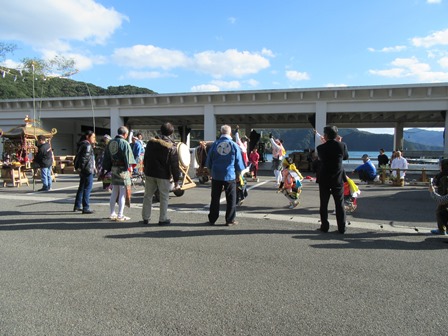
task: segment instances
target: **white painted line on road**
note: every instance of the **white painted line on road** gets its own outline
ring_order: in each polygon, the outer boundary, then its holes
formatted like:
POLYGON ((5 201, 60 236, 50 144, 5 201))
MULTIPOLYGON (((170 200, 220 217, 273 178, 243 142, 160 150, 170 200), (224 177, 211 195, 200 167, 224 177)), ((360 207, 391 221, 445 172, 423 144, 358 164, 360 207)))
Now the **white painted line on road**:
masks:
MULTIPOLYGON (((252 186, 247 189, 248 191, 261 186, 265 184, 274 181, 272 180, 266 180, 266 181, 258 183, 252 186)), ((227 199, 224 197, 220 199, 220 203, 222 203, 227 199)), ((209 205, 206 205, 203 207, 208 208, 209 208, 209 205)))

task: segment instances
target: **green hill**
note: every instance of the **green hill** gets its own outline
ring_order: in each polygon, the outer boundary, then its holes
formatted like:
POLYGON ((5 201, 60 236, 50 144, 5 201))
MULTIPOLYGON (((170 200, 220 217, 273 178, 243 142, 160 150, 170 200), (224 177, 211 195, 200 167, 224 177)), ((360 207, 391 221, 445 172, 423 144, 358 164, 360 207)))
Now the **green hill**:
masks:
MULTIPOLYGON (((65 78, 35 76, 34 85, 34 98, 40 98, 63 97, 70 97, 89 96, 89 92, 91 96, 116 95, 141 94, 154 94, 155 92, 149 89, 137 87, 129 85, 121 86, 110 86, 106 89, 92 84, 73 80, 65 78)), ((0 99, 33 98, 33 83, 32 76, 29 72, 23 71, 20 74, 17 70, 9 69, 4 76, 0 77, 0 99)))

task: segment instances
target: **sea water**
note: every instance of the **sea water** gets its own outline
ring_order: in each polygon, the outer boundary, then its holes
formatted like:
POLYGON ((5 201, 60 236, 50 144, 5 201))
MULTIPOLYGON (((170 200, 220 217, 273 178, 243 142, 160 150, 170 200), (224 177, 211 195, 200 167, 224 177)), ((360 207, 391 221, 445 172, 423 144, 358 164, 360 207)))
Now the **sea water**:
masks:
MULTIPOLYGON (((359 151, 349 151, 349 159, 344 161, 344 163, 351 164, 359 164, 363 163, 362 158, 363 155, 366 154, 368 155, 372 162, 374 162, 377 164, 378 160, 377 159, 379 152, 359 151)), ((287 150, 286 152, 286 156, 288 156, 293 153, 298 152, 304 152, 301 150, 287 150)), ((272 161, 272 154, 270 153, 266 153, 266 157, 267 161, 272 161)), ((386 153, 388 152, 384 153, 390 158, 392 153, 386 153)))
MULTIPOLYGON (((359 165, 363 164, 362 156, 366 153, 377 168, 378 168, 378 159, 379 151, 349 151, 349 159, 342 162, 345 168, 350 170, 355 168, 359 165)), ((413 168, 418 168, 435 169, 439 168, 437 164, 426 163, 424 164, 412 164, 413 168)), ((301 150, 286 150, 287 156, 295 152, 304 152, 301 150)), ((272 161, 272 154, 270 153, 265 155, 267 161, 272 161)), ((390 159, 392 154, 391 152, 384 152, 390 159)))

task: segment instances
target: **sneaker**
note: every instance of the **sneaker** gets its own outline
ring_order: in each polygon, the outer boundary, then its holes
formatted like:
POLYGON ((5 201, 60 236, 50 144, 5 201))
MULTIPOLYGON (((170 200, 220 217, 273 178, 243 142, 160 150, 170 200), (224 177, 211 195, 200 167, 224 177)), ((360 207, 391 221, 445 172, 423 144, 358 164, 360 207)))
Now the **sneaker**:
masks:
POLYGON ((229 222, 226 223, 226 226, 234 226, 239 224, 238 221, 234 221, 236 220, 229 222))
POLYGON ((447 232, 445 231, 441 231, 438 229, 433 229, 435 230, 431 230, 432 235, 433 234, 442 235, 447 235, 447 232))
POLYGON ((94 211, 90 209, 89 209, 82 210, 82 213, 85 214, 93 214, 94 212, 94 211))
POLYGON ((296 201, 290 202, 290 204, 289 208, 292 209, 296 207, 298 205, 299 205, 300 202, 297 200, 296 201))
POLYGON ((375 182, 379 182, 380 180, 380 176, 378 175, 376 175, 373 181, 375 182))
POLYGON ((125 216, 120 216, 122 217, 117 216, 116 219, 117 222, 121 222, 130 220, 132 218, 125 216))
POLYGON ((117 219, 117 215, 115 214, 113 214, 109 216, 110 221, 111 220, 115 220, 114 221, 117 219))
POLYGON ((238 206, 241 206, 243 204, 244 200, 240 200, 238 203, 238 206))
POLYGON ((158 225, 167 225, 171 224, 171 221, 172 220, 168 219, 164 221, 160 221, 159 220, 158 225))
POLYGON ((143 222, 144 225, 148 225, 149 224, 149 220, 148 219, 144 219, 143 222))

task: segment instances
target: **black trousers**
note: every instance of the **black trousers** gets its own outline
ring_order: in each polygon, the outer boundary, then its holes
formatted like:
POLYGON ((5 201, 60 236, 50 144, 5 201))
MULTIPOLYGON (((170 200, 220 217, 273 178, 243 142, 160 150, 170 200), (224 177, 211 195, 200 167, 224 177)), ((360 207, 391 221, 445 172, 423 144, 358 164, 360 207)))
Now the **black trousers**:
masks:
POLYGON ((362 170, 360 170, 359 172, 358 170, 359 179, 362 181, 372 181, 375 179, 370 176, 369 175, 366 171, 362 170))
POLYGON ((445 204, 440 204, 442 205, 438 205, 436 211, 436 216, 438 229, 441 231, 446 231, 448 228, 448 214, 447 205, 445 204))
POLYGON ((330 197, 332 195, 335 203, 336 217, 338 229, 339 232, 344 233, 346 224, 346 214, 344 206, 344 202, 343 185, 337 186, 332 187, 319 184, 320 208, 321 230, 326 232, 329 230, 328 211, 328 205, 330 197))
POLYGON ((214 224, 219 217, 220 199, 222 191, 224 190, 226 198, 226 210, 225 219, 227 223, 234 221, 236 216, 236 183, 234 180, 230 181, 221 181, 213 179, 211 181, 211 196, 210 211, 208 216, 209 222, 214 224))

